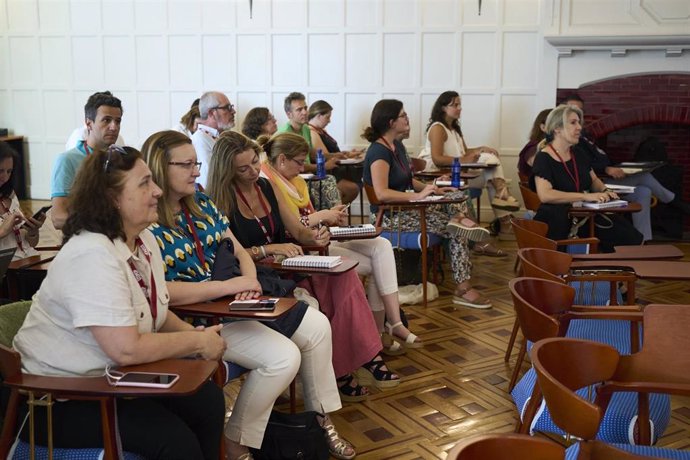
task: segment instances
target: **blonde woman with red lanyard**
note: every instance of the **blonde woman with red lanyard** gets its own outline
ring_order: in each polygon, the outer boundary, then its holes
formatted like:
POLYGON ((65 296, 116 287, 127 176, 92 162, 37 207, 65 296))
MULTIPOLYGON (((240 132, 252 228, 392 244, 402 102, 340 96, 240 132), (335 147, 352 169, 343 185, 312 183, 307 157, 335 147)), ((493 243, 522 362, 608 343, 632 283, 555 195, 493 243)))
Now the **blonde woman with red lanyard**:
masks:
MULTIPOLYGON (((546 138, 539 144, 532 168, 531 184, 538 194, 541 204, 534 218, 547 223, 549 227, 548 236, 553 239, 566 239, 571 231, 571 222, 568 212, 571 204, 579 201, 598 202, 602 203, 618 197, 616 193, 607 189, 591 168, 589 157, 585 152, 579 152, 577 148, 582 128, 582 112, 575 106, 560 105, 550 112, 545 123, 546 138)), ((618 215, 596 214, 595 232, 600 241, 600 249, 605 252, 612 252, 615 245, 633 245, 642 243, 642 234, 633 227, 632 223, 618 215)), ((587 226, 582 226, 579 230, 585 237, 588 230, 587 226)))
POLYGON ((26 216, 22 213, 17 196, 12 187, 14 170, 18 159, 17 155, 7 143, 0 141, 0 249, 17 248, 13 260, 23 259, 38 253, 34 248, 37 244, 39 239, 39 229, 43 224, 46 217, 45 213, 41 213, 37 218, 26 216))
MULTIPOLYGON (((173 303, 180 304, 198 302, 231 295, 241 299, 258 297, 262 291, 252 259, 230 231, 228 220, 208 196, 195 190, 195 180, 200 174, 196 154, 189 138, 176 131, 163 131, 152 135, 145 142, 142 149, 155 180, 163 189, 163 197, 159 202, 159 220, 151 228, 158 241, 166 267, 166 279, 173 303), (223 281, 215 281, 210 279, 216 253, 222 238, 229 238, 242 275, 223 281)), ((240 321, 226 322, 220 333, 229 345, 222 358, 250 370, 236 401, 225 431, 228 459, 252 459, 248 448, 260 448, 270 413, 276 399, 287 387, 299 370, 303 384, 305 408, 327 414, 341 407, 331 361, 331 333, 328 318, 301 302, 287 314, 274 322, 240 321)), ((329 416, 321 419, 332 455, 343 460, 355 457, 353 446, 339 436, 329 416)))
MULTIPOLYGON (((438 187, 432 183, 428 185, 414 179, 405 148, 400 140, 409 133, 409 121, 401 101, 389 99, 379 101, 373 108, 370 127, 366 128, 363 135, 371 144, 365 156, 363 178, 364 183, 373 186, 377 196, 382 202, 393 201, 409 201, 421 199, 435 193, 447 194, 451 197, 462 196, 462 192, 450 188, 438 187)), ((449 239, 451 267, 454 280, 457 284, 452 301, 456 304, 474 308, 483 309, 492 307, 491 301, 481 296, 470 284, 471 268, 467 239, 480 240, 487 236, 488 232, 465 217, 468 208, 465 203, 444 206, 430 206, 427 210, 426 224, 428 231, 449 239)), ((420 231, 419 213, 413 210, 396 212, 391 219, 387 212, 382 225, 389 228, 399 228, 403 231, 420 231)), ((378 207, 371 205, 372 220, 378 207)))

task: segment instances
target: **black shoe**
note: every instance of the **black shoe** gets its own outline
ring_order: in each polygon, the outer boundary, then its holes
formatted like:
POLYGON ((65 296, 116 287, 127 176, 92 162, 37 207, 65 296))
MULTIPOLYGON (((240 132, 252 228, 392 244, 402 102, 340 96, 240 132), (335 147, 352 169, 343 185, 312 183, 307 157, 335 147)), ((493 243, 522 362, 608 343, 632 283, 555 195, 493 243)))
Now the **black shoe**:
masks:
POLYGON ((668 204, 679 210, 685 214, 686 214, 690 215, 690 203, 685 202, 677 195, 676 195, 673 200, 669 203, 668 204))

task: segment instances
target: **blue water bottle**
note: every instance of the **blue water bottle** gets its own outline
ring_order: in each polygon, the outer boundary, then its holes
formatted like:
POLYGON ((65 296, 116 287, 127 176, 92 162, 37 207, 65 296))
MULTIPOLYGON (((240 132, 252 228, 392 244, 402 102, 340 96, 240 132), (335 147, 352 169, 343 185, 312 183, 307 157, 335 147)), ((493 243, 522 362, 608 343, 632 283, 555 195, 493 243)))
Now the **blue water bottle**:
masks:
POLYGON ((325 158, 321 148, 317 150, 316 159, 316 174, 317 178, 322 179, 326 177, 325 158))
POLYGON ((461 174, 460 175, 461 169, 460 162, 458 157, 454 157, 451 169, 451 186, 455 188, 459 188, 461 184, 460 180, 461 174))

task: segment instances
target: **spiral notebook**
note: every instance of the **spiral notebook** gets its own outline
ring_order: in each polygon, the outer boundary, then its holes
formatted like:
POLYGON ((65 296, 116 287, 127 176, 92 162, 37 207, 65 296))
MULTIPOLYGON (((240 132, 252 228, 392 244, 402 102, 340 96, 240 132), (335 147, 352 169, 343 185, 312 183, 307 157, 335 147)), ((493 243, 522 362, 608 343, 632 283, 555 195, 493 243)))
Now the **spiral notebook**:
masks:
POLYGON ((365 235, 370 234, 376 234, 376 229, 374 225, 370 224, 361 224, 363 225, 358 225, 335 227, 331 227, 329 228, 331 235, 336 237, 345 236, 365 235))
POLYGON ((593 202, 583 202, 582 207, 593 209, 605 209, 621 207, 627 206, 628 202, 621 200, 612 200, 610 201, 601 203, 593 202))
POLYGON ((284 259, 280 265, 287 267, 310 268, 332 268, 341 264, 342 260, 340 256, 325 256, 303 255, 284 259))

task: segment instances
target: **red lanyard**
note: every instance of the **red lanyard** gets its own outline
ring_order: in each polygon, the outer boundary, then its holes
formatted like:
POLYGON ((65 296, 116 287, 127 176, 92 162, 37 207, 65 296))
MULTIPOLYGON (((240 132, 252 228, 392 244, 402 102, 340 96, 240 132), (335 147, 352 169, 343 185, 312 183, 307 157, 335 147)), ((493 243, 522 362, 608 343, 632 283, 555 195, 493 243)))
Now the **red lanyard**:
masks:
POLYGON ((84 140, 82 144, 82 146, 86 155, 87 156, 93 153, 93 149, 89 150, 90 148, 88 145, 86 140, 84 140))
POLYGON ((566 172, 574 182, 576 190, 574 191, 579 192, 580 190, 580 185, 579 174, 576 162, 575 156, 571 151, 571 158, 573 165, 573 172, 570 171, 565 162, 556 149, 551 145, 549 145, 561 162, 566 172))
MULTIPOLYGON (((22 252, 24 252, 24 247, 20 231, 16 226, 13 226, 12 229, 13 232, 16 240, 17 245, 22 252)), ((4 210, 2 214, 10 214, 5 218, 12 218, 12 216, 10 212, 10 208, 6 206, 2 200, 1 198, 0 200, 0 204, 4 210)))
POLYGON ((146 284, 141 274, 132 261, 131 256, 128 260, 128 263, 133 274, 144 294, 149 304, 152 317, 152 331, 156 332, 157 308, 157 293, 153 270, 151 263, 151 254, 147 247, 143 243, 141 239, 137 237, 134 245, 139 247, 151 269, 150 282, 150 288, 146 284))
POLYGON ((200 262, 203 269, 206 270, 206 263, 202 244, 198 236, 196 231, 195 226, 187 209, 183 205, 182 210, 184 214, 188 228, 193 238, 194 242, 194 247, 200 262))
POLYGON ((413 177, 412 170, 409 164, 405 165, 396 152, 395 144, 391 145, 383 136, 380 139, 388 149, 392 152, 392 156, 396 159, 396 161, 403 171, 408 175, 410 184, 409 184, 411 189, 413 188, 412 179, 413 177))
POLYGON ((246 198, 242 192, 238 187, 235 187, 237 194, 245 205, 252 213, 254 218, 263 232, 266 238, 267 243, 272 243, 273 239, 271 235, 275 235, 275 226, 271 215, 263 198, 263 194, 258 186, 255 182, 254 186, 257 192, 257 195, 261 205, 269 221, 271 231, 270 235, 263 223, 256 215, 253 211, 246 198))

